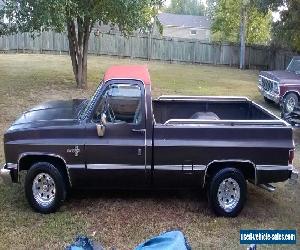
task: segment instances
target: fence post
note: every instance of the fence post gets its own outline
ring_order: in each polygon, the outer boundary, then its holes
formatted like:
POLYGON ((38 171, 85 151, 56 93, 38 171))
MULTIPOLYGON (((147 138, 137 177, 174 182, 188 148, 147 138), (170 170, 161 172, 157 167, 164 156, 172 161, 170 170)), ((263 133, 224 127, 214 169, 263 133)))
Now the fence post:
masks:
POLYGON ((16 35, 17 41, 17 54, 19 51, 19 31, 16 35))
POLYGON ((152 56, 152 45, 151 47, 152 40, 151 33, 148 34, 147 46, 148 44, 147 49, 148 50, 147 53, 148 60, 151 60, 152 56))
POLYGON ((40 52, 42 55, 43 51, 43 31, 41 31, 40 38, 40 52))
POLYGON ((169 51, 169 58, 171 64, 173 59, 173 57, 172 59, 173 47, 173 39, 171 38, 172 39, 168 40, 170 42, 169 51))
POLYGON ((251 46, 247 46, 248 52, 248 68, 250 69, 251 64, 250 59, 251 61, 251 46))
POLYGON ((101 55, 101 42, 103 37, 102 33, 100 33, 99 37, 100 38, 96 40, 99 40, 97 42, 98 46, 97 51, 98 51, 98 55, 101 55), (100 37, 101 35, 101 39, 100 37))
POLYGON ((23 40, 23 45, 22 43, 23 47, 22 45, 22 51, 24 54, 25 42, 25 37, 26 33, 23 33, 23 37, 22 35, 23 39, 22 42, 23 40))
POLYGON ((195 39, 193 42, 193 62, 192 60, 193 64, 195 64, 196 60, 196 46, 197 42, 195 39))
POLYGON ((132 36, 129 37, 130 52, 130 58, 133 59, 133 47, 132 36))
POLYGON ((59 53, 61 56, 62 51, 61 47, 62 49, 62 33, 57 34, 59 35, 59 53))

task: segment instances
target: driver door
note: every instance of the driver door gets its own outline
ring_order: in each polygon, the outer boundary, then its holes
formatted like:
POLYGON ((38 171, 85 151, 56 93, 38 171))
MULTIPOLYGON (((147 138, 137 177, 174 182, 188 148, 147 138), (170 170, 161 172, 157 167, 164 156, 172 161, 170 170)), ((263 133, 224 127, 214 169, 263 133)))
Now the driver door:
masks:
POLYGON ((145 130, 145 111, 144 88, 143 84, 138 81, 133 81, 127 80, 125 81, 110 81, 106 83, 90 120, 86 125, 87 135, 87 141, 85 146, 86 158, 86 164, 89 186, 113 188, 129 188, 146 187, 147 175, 145 165, 146 161, 145 130), (106 120, 104 136, 98 137, 96 125, 102 122, 103 114, 105 114, 106 120))

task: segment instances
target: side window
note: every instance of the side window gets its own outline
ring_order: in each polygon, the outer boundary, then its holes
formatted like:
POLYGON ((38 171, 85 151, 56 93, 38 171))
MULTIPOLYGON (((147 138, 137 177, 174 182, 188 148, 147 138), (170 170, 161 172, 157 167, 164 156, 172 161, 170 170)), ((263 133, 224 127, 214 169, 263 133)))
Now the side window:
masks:
POLYGON ((106 114, 107 122, 114 123, 119 123, 123 122, 137 124, 141 122, 142 118, 142 111, 141 107, 142 103, 142 91, 140 87, 136 84, 112 84, 106 88, 102 95, 95 112, 93 116, 93 121, 99 122, 102 114, 106 114))

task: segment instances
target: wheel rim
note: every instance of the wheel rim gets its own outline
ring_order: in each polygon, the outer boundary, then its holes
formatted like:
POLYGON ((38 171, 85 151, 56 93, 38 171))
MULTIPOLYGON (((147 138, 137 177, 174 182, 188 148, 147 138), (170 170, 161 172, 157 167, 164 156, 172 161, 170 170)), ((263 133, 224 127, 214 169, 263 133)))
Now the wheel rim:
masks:
POLYGON ((228 178, 223 180, 219 186, 218 191, 218 201, 220 205, 226 212, 230 212, 234 210, 234 209, 237 205, 240 199, 240 189, 239 185, 236 180, 232 178, 228 178))
POLYGON ((295 99, 291 97, 292 98, 290 98, 287 100, 286 109, 288 113, 291 113, 293 111, 296 104, 296 103, 295 99))
POLYGON ((49 174, 45 173, 41 173, 37 175, 33 181, 32 188, 33 195, 35 200, 40 206, 44 207, 48 206, 53 202, 55 198, 56 190, 55 183, 53 179, 49 174))

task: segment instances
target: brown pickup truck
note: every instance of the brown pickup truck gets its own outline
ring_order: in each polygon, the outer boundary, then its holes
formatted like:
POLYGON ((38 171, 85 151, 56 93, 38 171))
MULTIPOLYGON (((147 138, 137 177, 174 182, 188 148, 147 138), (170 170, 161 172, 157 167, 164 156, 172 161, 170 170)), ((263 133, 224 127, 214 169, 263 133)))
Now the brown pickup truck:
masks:
POLYGON ((29 203, 37 212, 48 213, 56 211, 65 199, 68 191, 77 188, 150 189, 206 188, 208 195, 209 203, 216 214, 224 216, 236 216, 243 208, 247 194, 247 181, 271 191, 275 189, 270 183, 298 179, 298 173, 293 167, 294 145, 291 126, 262 107, 244 97, 163 96, 153 101, 151 97, 151 82, 146 66, 114 66, 107 70, 98 88, 90 100, 51 101, 39 105, 24 113, 11 126, 4 135, 4 147, 6 162, 0 173, 5 182, 19 182, 20 172, 27 171, 25 182, 25 193, 29 203))
POLYGON ((293 57, 286 70, 276 71, 264 71, 260 72, 259 77, 259 82, 258 87, 266 102, 274 102, 281 105, 284 113, 291 113, 298 104, 300 99, 300 56, 295 56, 297 57, 293 57))

